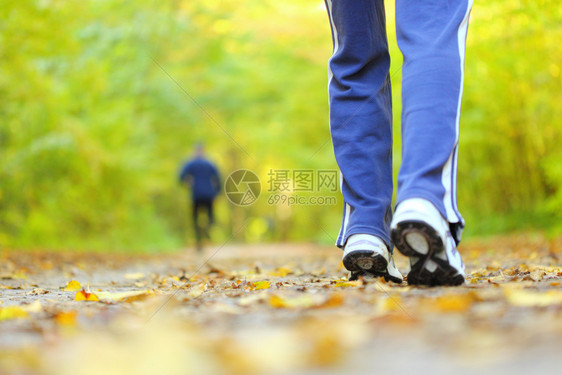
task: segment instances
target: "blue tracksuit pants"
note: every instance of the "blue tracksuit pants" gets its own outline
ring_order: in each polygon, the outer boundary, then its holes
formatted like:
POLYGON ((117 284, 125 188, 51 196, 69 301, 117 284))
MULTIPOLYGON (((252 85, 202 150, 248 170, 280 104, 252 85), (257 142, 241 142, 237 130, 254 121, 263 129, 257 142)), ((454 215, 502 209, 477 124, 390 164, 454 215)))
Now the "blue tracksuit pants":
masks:
MULTIPOLYGON (((344 199, 344 208, 342 225, 336 244, 342 247, 350 235, 360 233, 376 235, 382 239, 392 248, 388 229, 392 216, 391 202, 393 189, 392 174, 392 108, 389 70, 390 62, 386 32, 384 2, 380 0, 326 0, 332 31, 334 49, 329 64, 330 127, 336 160, 341 171, 341 188, 344 199)), ((453 236, 459 241, 464 222, 456 204, 456 177, 460 111, 463 81, 465 46, 469 15, 473 0, 396 0, 396 17, 398 45, 404 57, 402 72, 402 163, 398 177, 397 204, 408 198, 423 198, 431 201, 449 222, 453 236)))

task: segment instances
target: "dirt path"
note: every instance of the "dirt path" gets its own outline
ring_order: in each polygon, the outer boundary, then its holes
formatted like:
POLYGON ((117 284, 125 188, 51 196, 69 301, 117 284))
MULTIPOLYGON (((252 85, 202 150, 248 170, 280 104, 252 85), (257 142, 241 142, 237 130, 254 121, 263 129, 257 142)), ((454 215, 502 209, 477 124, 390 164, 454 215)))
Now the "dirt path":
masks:
MULTIPOLYGON (((457 288, 413 288, 405 284, 396 286, 377 279, 348 282, 337 249, 308 245, 255 245, 211 247, 198 257, 187 250, 180 254, 160 256, 136 256, 5 252, 0 255, 0 374, 282 374, 391 373, 471 374, 478 372, 499 374, 550 373, 562 366, 562 241, 546 241, 541 238, 517 237, 464 245, 461 250, 468 267, 469 278, 465 286, 457 288), (79 293, 68 283, 73 280, 92 294, 79 293), (100 301, 75 301, 77 297, 100 301)), ((407 270, 406 260, 398 255, 397 262, 400 270, 407 270)))

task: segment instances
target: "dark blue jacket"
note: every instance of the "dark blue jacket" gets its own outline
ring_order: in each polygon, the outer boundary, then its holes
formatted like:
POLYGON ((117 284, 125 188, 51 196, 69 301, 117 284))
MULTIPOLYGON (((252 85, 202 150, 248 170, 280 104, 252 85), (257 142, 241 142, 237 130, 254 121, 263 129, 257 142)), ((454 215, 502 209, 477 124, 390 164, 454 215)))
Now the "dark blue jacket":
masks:
POLYGON ((220 176, 217 168, 208 160, 199 156, 185 163, 179 176, 180 182, 187 183, 191 186, 193 200, 213 200, 220 191, 220 176))

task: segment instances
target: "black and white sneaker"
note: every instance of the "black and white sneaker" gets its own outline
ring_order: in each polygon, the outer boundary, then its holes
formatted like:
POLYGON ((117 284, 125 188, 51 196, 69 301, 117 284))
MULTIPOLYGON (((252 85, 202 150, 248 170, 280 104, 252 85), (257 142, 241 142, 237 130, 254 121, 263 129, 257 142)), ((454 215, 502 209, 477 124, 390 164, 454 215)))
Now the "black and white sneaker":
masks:
POLYGON ((433 286, 442 285, 459 285, 465 282, 465 267, 456 248, 456 244, 450 232, 449 224, 441 215, 435 206, 425 199, 416 198, 405 200, 398 206, 391 224, 391 236, 394 243, 400 252, 410 258, 410 270, 407 276, 408 284, 433 286))
POLYGON ((393 258, 386 245, 378 237, 367 234, 354 234, 349 237, 344 248, 343 263, 347 270, 351 271, 350 280, 355 280, 360 276, 364 275, 369 276, 383 277, 388 281, 392 281, 396 283, 402 283, 403 279, 402 275, 396 267, 393 258))

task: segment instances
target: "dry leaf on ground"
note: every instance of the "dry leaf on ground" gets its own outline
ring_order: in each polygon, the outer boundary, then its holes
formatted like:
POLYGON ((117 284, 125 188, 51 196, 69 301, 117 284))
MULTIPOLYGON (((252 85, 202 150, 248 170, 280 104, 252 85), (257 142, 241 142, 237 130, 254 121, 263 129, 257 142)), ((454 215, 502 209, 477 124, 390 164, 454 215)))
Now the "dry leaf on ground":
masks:
POLYGON ((82 290, 76 293, 74 300, 77 301, 99 301, 99 299, 96 294, 91 293, 87 292, 84 288, 82 290))
POLYGON ((72 292, 76 291, 80 291, 82 288, 81 284, 77 281, 76 280, 72 280, 67 283, 67 285, 62 289, 65 291, 72 291, 72 292))

